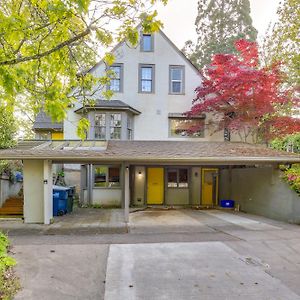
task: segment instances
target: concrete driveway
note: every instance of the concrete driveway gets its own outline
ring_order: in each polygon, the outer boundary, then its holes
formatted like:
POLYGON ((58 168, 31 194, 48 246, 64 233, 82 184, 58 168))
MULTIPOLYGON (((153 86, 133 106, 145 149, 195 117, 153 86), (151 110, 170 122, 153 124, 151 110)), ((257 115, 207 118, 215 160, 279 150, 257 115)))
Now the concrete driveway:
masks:
POLYGON ((107 300, 122 299, 235 299, 300 299, 300 226, 287 224, 256 216, 215 210, 202 211, 192 210, 147 210, 130 214, 130 230, 129 234, 71 235, 19 235, 11 236, 15 255, 19 263, 17 269, 23 288, 15 299, 103 299, 107 300))

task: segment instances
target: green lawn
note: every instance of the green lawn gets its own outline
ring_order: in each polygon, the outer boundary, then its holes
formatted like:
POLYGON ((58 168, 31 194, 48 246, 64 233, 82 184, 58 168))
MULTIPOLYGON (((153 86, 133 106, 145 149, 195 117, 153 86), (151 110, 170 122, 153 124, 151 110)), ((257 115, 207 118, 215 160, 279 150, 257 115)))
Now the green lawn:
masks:
POLYGON ((12 257, 10 257, 8 252, 9 246, 9 241, 7 237, 7 236, 0 232, 0 299, 3 300, 8 300, 13 299, 13 297, 16 293, 20 287, 18 279, 15 274, 13 267, 15 266, 16 262, 12 257))

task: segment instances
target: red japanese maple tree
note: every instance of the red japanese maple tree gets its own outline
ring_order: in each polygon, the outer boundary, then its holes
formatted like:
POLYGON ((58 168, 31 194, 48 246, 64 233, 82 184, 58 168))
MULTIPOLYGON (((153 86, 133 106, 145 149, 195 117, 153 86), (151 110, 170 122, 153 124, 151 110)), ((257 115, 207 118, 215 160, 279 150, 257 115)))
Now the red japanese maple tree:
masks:
POLYGON ((194 99, 192 109, 186 114, 189 116, 199 115, 205 113, 212 113, 213 117, 211 122, 215 124, 216 130, 227 129, 238 134, 243 141, 259 142, 257 141, 267 141, 276 136, 280 136, 300 131, 300 119, 293 117, 296 109, 299 109, 299 100, 291 90, 283 87, 283 74, 280 69, 281 65, 278 63, 268 67, 260 67, 259 63, 258 44, 244 40, 239 40, 234 44, 240 55, 226 54, 220 54, 214 55, 212 62, 207 68, 203 83, 196 90, 196 98, 194 99))

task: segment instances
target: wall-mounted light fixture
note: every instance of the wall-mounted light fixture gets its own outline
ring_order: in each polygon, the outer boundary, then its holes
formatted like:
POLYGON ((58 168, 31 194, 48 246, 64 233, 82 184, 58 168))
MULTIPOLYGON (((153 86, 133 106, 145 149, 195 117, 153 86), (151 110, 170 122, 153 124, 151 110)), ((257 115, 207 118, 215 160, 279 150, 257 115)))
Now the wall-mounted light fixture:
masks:
POLYGON ((140 171, 137 173, 140 175, 142 175, 142 172, 140 171))
POLYGON ((198 177, 198 172, 195 172, 195 177, 198 177))

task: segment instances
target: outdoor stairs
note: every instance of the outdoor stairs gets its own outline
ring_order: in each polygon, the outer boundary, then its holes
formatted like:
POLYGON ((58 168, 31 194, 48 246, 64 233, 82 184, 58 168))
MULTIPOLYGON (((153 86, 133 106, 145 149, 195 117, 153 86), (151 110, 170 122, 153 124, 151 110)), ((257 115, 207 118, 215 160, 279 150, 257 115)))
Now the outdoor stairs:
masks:
POLYGON ((0 215, 23 215, 23 205, 24 201, 22 197, 9 197, 0 208, 0 215))

